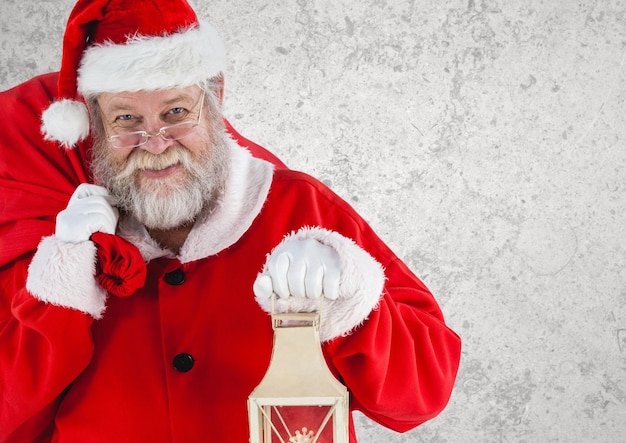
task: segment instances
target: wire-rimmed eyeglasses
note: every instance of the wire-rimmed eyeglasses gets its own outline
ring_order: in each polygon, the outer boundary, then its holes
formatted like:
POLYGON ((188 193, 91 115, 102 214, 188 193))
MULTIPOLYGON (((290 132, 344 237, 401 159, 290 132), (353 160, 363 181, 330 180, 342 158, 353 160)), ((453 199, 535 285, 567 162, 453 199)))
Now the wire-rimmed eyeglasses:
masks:
POLYGON ((189 135, 195 127, 199 125, 204 102, 204 90, 200 99, 200 106, 197 120, 193 121, 186 121, 166 126, 160 128, 158 132, 151 134, 145 131, 137 131, 112 135, 107 138, 112 147, 117 148, 133 148, 141 146, 147 143, 150 138, 159 137, 166 141, 172 141, 179 140, 189 135))

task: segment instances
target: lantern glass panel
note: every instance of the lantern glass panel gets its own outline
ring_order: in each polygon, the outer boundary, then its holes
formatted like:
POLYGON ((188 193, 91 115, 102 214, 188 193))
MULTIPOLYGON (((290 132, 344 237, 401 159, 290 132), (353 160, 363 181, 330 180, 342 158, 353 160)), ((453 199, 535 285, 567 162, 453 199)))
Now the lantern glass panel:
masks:
POLYGON ((266 439, 263 443, 328 443, 333 442, 333 406, 267 406, 263 408, 263 417, 266 439))

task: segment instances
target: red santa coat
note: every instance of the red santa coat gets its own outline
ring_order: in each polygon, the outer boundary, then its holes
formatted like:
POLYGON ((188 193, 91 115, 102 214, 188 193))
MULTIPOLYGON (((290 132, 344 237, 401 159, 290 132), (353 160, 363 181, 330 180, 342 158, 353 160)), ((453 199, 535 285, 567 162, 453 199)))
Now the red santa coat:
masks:
POLYGON ((420 280, 393 254, 354 210, 317 180, 298 172, 273 168, 233 145, 233 161, 237 172, 230 178, 224 205, 197 224, 177 258, 156 247, 141 227, 128 220, 122 221, 118 233, 138 246, 148 266, 146 285, 130 297, 105 296, 93 277, 92 244, 78 245, 79 252, 51 237, 43 240, 31 267, 28 290, 24 286, 31 255, 26 254, 10 264, 10 272, 0 272, 0 283, 3 287, 0 362, 1 391, 0 416, 0 441, 57 441, 248 442, 246 399, 265 373, 271 353, 272 329, 268 315, 253 298, 252 285, 269 252, 291 232, 325 242, 340 242, 342 262, 356 281, 342 281, 342 286, 356 288, 357 297, 348 298, 327 312, 338 312, 325 336, 324 352, 331 369, 350 391, 352 408, 393 429, 403 432, 435 416, 447 403, 459 364, 460 340, 445 324, 438 305, 420 280))

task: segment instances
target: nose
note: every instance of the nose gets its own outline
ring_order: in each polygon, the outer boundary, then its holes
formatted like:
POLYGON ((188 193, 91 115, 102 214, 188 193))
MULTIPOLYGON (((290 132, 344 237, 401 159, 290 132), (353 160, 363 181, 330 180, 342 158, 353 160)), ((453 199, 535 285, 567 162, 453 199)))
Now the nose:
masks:
POLYGON ((165 151, 169 146, 171 142, 163 139, 158 132, 154 134, 149 134, 149 138, 147 143, 138 147, 149 152, 152 154, 159 154, 165 151))

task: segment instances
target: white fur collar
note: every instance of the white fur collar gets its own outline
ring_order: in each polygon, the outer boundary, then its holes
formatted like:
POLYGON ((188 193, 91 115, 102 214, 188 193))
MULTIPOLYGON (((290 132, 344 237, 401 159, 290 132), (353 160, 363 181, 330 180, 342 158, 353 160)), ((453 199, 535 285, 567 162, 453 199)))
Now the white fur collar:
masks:
MULTIPOLYGON (((253 157, 250 152, 231 140, 231 169, 222 201, 210 214, 203 214, 190 233, 178 256, 182 264, 200 259, 213 255, 234 244, 248 229, 260 211, 267 197, 273 176, 273 165, 265 161, 253 157)), ((174 258, 174 254, 161 248, 149 235, 143 225, 130 218, 122 218, 118 227, 118 234, 135 244, 139 249, 146 262, 161 257, 174 258)))

